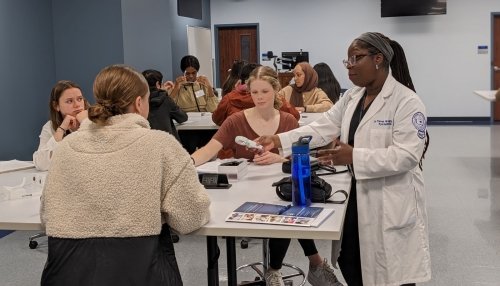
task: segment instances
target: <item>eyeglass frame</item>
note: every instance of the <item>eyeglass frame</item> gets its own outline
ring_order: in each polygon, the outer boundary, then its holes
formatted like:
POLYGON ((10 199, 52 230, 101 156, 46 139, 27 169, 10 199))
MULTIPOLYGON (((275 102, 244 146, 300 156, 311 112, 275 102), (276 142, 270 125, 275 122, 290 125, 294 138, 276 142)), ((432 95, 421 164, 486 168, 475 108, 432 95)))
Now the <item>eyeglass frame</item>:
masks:
POLYGON ((376 55, 372 53, 367 53, 369 54, 365 54, 353 55, 342 61, 345 67, 346 67, 347 69, 349 64, 351 67, 356 65, 357 63, 358 62, 364 58, 364 57, 369 56, 376 55))

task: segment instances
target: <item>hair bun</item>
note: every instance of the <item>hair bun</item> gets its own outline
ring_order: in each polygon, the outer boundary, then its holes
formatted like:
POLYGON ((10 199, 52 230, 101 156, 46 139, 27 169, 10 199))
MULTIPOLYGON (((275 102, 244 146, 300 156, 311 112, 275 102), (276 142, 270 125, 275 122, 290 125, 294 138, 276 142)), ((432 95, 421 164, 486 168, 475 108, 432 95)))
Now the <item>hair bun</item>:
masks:
POLYGON ((95 105, 91 106, 88 110, 88 118, 93 122, 102 125, 104 125, 108 118, 112 117, 113 116, 113 112, 106 106, 105 106, 100 103, 96 103, 95 105))

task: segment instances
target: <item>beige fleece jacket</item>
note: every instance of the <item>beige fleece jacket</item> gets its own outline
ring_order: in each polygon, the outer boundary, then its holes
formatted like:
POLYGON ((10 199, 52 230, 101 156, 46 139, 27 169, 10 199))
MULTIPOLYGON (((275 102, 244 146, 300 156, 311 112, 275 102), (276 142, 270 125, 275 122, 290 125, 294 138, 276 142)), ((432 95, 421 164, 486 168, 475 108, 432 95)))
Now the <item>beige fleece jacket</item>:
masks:
POLYGON ((131 237, 156 235, 160 233, 162 223, 167 222, 175 230, 183 234, 191 232, 199 228, 209 221, 209 197, 203 186, 199 183, 197 174, 188 154, 172 135, 158 130, 150 130, 148 121, 137 114, 117 115, 109 119, 109 125, 101 127, 88 120, 83 121, 78 132, 66 137, 59 145, 53 155, 51 165, 43 191, 40 215, 48 236, 67 238, 114 237, 131 237))
MULTIPOLYGON (((304 107, 306 108, 306 112, 314 113, 318 113, 328 111, 334 104, 328 97, 324 91, 320 88, 315 88, 310 91, 302 93, 304 102, 304 107)), ((290 85, 285 87, 278 92, 279 95, 284 96, 286 100, 290 102, 290 99, 293 89, 290 85)))

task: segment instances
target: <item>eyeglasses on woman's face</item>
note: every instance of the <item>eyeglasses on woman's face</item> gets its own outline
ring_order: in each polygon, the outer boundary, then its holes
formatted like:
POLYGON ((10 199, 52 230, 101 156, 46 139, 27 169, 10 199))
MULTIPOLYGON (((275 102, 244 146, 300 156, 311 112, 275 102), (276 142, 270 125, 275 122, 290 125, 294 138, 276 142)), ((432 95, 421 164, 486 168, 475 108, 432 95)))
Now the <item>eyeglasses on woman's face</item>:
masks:
POLYGON ((349 57, 348 58, 343 60, 343 63, 346 68, 354 66, 361 60, 365 57, 368 56, 372 55, 370 54, 360 54, 358 55, 353 55, 349 57))

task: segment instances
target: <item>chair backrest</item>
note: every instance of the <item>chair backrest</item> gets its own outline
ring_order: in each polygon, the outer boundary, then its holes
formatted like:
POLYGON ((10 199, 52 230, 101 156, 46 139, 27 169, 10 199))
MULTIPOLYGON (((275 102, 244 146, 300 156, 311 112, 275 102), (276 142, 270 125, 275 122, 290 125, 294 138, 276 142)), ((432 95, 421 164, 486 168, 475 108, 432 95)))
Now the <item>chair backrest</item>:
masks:
POLYGON ((347 90, 348 89, 342 88, 341 87, 340 96, 341 98, 347 90))

